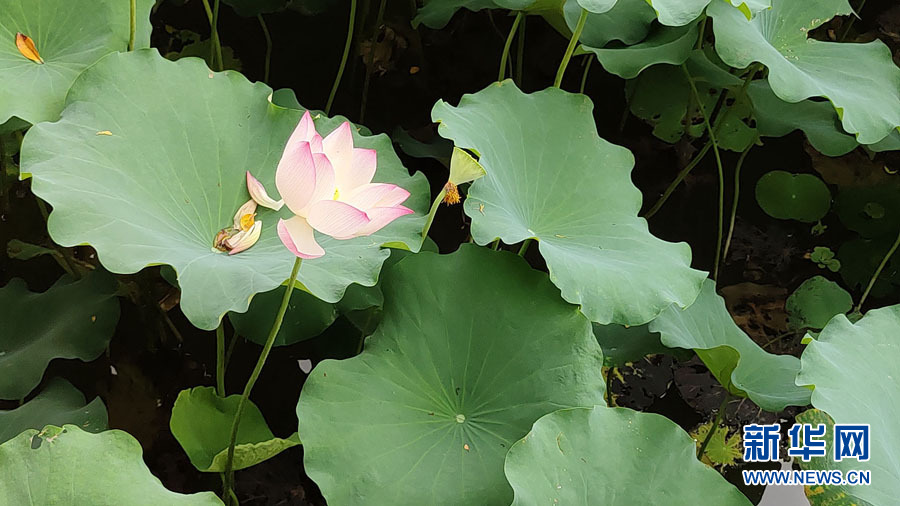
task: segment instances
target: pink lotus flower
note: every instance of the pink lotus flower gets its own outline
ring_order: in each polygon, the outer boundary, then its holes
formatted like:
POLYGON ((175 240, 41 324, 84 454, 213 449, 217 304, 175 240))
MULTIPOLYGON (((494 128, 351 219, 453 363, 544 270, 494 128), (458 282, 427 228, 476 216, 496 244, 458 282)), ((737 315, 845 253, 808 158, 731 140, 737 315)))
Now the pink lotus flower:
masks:
MULTIPOLYGON (((316 131, 311 115, 307 110, 288 141, 276 171, 276 186, 285 204, 295 216, 279 220, 277 227, 279 237, 287 248, 297 256, 306 259, 324 256, 324 250, 315 240, 314 229, 340 240, 371 235, 399 217, 414 212, 401 205, 409 196, 408 191, 394 184, 371 183, 376 171, 377 157, 375 150, 354 147, 350 122, 345 122, 323 139, 316 131)), ((254 190, 268 204, 274 203, 260 186, 254 190)))

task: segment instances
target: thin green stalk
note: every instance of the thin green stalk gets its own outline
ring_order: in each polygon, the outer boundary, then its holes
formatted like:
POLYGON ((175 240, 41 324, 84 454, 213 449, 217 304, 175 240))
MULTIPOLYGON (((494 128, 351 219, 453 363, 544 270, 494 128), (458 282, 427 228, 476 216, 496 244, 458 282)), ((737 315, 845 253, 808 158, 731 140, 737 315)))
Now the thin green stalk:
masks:
POLYGON ((858 13, 861 12, 866 3, 866 0, 861 0, 859 6, 855 10, 855 15, 850 16, 850 18, 846 26, 841 35, 838 39, 839 42, 843 42, 849 34, 849 33, 857 18, 858 13))
POLYGON ((870 280, 860 300, 855 309, 855 312, 860 313, 863 305, 879 276, 900 245, 900 235, 898 235, 897 239, 884 257, 870 280))
POLYGON ((213 12, 208 1, 209 0, 201 0, 205 11, 207 16, 208 22, 212 24, 213 16, 213 12))
POLYGON ((386 6, 386 0, 381 0, 376 18, 376 22, 374 35, 372 42, 372 46, 369 52, 364 84, 359 119, 359 123, 364 123, 367 106, 369 88, 373 71, 374 62, 375 44, 378 32, 383 24, 384 13, 386 6))
POLYGON ((326 115, 330 114, 331 109, 344 72, 352 45, 355 24, 357 5, 357 0, 351 0, 349 22, 347 35, 341 61, 337 75, 335 79, 326 104, 325 111, 326 115))
POLYGON ((714 259, 713 281, 717 280, 722 244, 724 213, 724 171, 721 156, 716 138, 716 133, 711 124, 710 119, 695 83, 685 63, 681 67, 688 81, 701 113, 703 117, 705 126, 715 155, 717 165, 719 190, 718 199, 718 222, 715 261, 714 259))
POLYGON ((224 61, 222 55, 221 43, 218 32, 218 22, 220 6, 220 0, 214 0, 212 22, 211 21, 212 54, 214 69, 218 71, 222 71, 224 66, 224 61))
POLYGON ((527 16, 522 18, 522 21, 519 26, 519 33, 517 37, 517 45, 516 72, 515 81, 520 88, 523 86, 524 63, 525 49, 525 40, 527 20, 527 16))
POLYGON ((581 14, 576 25, 576 27, 570 40, 562 61, 558 69, 554 83, 554 87, 560 88, 562 80, 565 74, 566 69, 577 45, 585 25, 588 14, 588 10, 582 8, 581 14))
POLYGON ((705 40, 705 34, 707 22, 707 16, 705 12, 703 13, 699 29, 699 33, 695 48, 698 49, 702 49, 703 44, 705 40))
POLYGON ((658 212, 675 190, 691 171, 701 162, 712 147, 712 143, 708 142, 687 166, 681 170, 673 182, 667 188, 663 194, 647 213, 643 216, 647 219, 649 219, 658 212))
POLYGON ((533 240, 533 239, 529 238, 524 241, 523 242, 518 252, 518 256, 523 257, 526 253, 529 247, 533 240))
POLYGON ((299 256, 295 261, 283 298, 272 327, 256 364, 245 386, 232 423, 230 435, 230 440, 224 472, 226 476, 226 483, 225 488, 226 494, 234 490, 234 472, 233 465, 236 440, 238 430, 244 406, 265 364, 282 324, 302 261, 299 256))
POLYGON ((429 212, 425 225, 422 232, 422 236, 423 240, 427 238, 428 233, 432 225, 436 215, 438 209, 446 194, 446 190, 442 189, 438 194, 434 200, 429 212))
MULTIPOLYGON (((585 89, 592 63, 594 59, 594 54, 586 55, 587 59, 585 67, 581 81, 579 92, 583 94, 585 89)), ((627 107, 626 110, 627 113, 627 107)))
POLYGON ((128 51, 133 51, 135 47, 136 21, 136 0, 130 0, 130 31, 128 47, 128 51))
POLYGON ((225 347, 224 324, 224 318, 216 329, 216 380, 217 392, 220 397, 225 397, 226 393, 225 388, 225 347))
POLYGON ((490 246, 492 250, 496 251, 499 249, 500 239, 498 238, 493 241, 490 246))
POLYGON ((271 36, 266 23, 261 13, 257 17, 264 35, 266 43, 265 63, 264 70, 264 82, 269 82, 271 59, 273 47, 271 36))
POLYGON ((498 81, 503 81, 505 77, 508 58, 512 43, 519 25, 524 15, 523 12, 519 11, 516 16, 505 42, 501 57, 498 77, 498 81))
POLYGON ((722 261, 724 261, 728 253, 733 234, 740 194, 740 175, 743 164, 754 144, 750 144, 741 154, 736 166, 734 176, 734 193, 728 230, 722 254, 722 261))
POLYGON ((713 424, 697 452, 697 458, 701 459, 713 436, 721 423, 727 409, 727 405, 731 398, 731 394, 727 390, 717 413, 713 424))
MULTIPOLYGON (((69 249, 58 245, 51 240, 53 246, 63 259, 63 264, 61 264, 68 274, 77 280, 81 279, 81 270, 77 267, 69 249)), ((49 223, 49 212, 44 201, 39 198, 36 198, 37 205, 41 214, 44 219, 45 223, 49 223)))
POLYGON ((234 350, 239 339, 239 335, 235 332, 232 337, 228 345, 228 347, 224 357, 224 367, 227 371, 227 368, 234 350))

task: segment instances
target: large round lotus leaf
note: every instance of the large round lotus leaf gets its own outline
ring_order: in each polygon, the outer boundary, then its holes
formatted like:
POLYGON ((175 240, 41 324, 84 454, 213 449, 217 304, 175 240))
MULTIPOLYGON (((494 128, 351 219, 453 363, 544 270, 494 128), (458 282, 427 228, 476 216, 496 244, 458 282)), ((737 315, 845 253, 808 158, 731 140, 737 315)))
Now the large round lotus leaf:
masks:
POLYGON ((138 441, 125 432, 114 430, 93 434, 83 431, 75 425, 56 426, 48 425, 40 431, 30 429, 0 446, 0 504, 21 506, 124 506, 221 506, 222 502, 211 492, 184 495, 169 491, 152 475, 142 459, 142 449, 138 441))
MULTIPOLYGON (((66 246, 88 243, 95 247, 104 266, 115 273, 132 273, 152 264, 170 264, 178 273, 183 312, 196 327, 213 330, 226 311, 246 312, 252 295, 274 289, 287 279, 295 257, 279 242, 275 228, 279 214, 260 207, 257 218, 264 223, 260 241, 247 251, 231 256, 211 248, 218 230, 231 225, 235 211, 249 199, 244 172, 250 169, 275 196, 274 171, 288 137, 299 120, 300 112, 275 106, 267 100, 272 89, 232 72, 213 73, 198 59, 188 58, 172 63, 151 50, 110 55, 80 76, 68 96, 69 105, 58 123, 38 125, 27 133, 22 152, 22 171, 34 174, 33 191, 54 206, 48 225, 53 240, 66 246)), ((320 234, 316 238, 326 251, 325 257, 304 261, 297 279, 315 296, 329 302, 338 302, 349 283, 373 285, 388 251, 380 249, 383 243, 418 250, 428 198, 427 184, 423 176, 410 177, 384 134, 367 138, 354 133, 356 146, 378 149, 378 170, 374 181, 397 183, 413 193, 405 204, 417 213, 403 217, 371 236, 341 242, 320 234)), ((319 117, 315 125, 325 135, 338 126, 344 119, 319 117)), ((285 207, 279 216, 290 214, 285 207)))
POLYGON ((866 44, 825 42, 806 37, 808 33, 837 15, 845 15, 853 12, 847 0, 821 0, 815 1, 773 0, 772 9, 758 14, 751 22, 740 13, 723 2, 712 2, 708 12, 713 17, 717 52, 725 63, 737 68, 744 68, 754 62, 761 62, 769 68, 768 80, 774 93, 786 102, 798 102, 811 97, 824 97, 830 100, 841 116, 844 130, 856 135, 859 143, 868 144, 879 142, 900 124, 900 71, 893 62, 890 49, 878 40, 866 44))
POLYGON ((632 79, 649 67, 661 63, 679 65, 685 62, 690 57, 698 36, 699 24, 694 23, 681 27, 660 27, 645 40, 635 45, 618 47, 598 48, 582 45, 583 50, 594 53, 600 62, 607 71, 627 79, 632 79))
POLYGON ((602 355, 586 318, 575 307, 565 303, 545 274, 531 269, 526 262, 511 254, 464 244, 457 252, 444 256, 431 253, 412 254, 384 273, 384 319, 359 356, 342 361, 326 360, 318 364, 304 384, 297 408, 300 437, 304 445, 304 467, 330 504, 453 505, 508 505, 513 495, 503 475, 503 459, 510 446, 524 435, 538 417, 560 408, 603 403, 602 355))
POLYGON ((759 134, 766 137, 782 137, 796 130, 802 130, 813 147, 819 152, 828 156, 836 157, 844 155, 856 148, 858 144, 855 137, 845 132, 841 126, 840 119, 833 107, 828 103, 809 100, 793 103, 783 101, 773 92, 767 81, 759 80, 751 83, 747 89, 747 93, 751 100, 759 134))
MULTIPOLYGON (((337 316, 335 305, 321 300, 303 290, 294 289, 282 325, 275 339, 274 346, 286 346, 317 336, 332 324, 337 316)), ((286 288, 284 284, 271 291, 254 296, 247 313, 229 313, 229 318, 238 334, 257 344, 264 345, 273 324, 286 288)))
MULTIPOLYGON (((0 126, 15 116, 29 123, 56 120, 64 105, 67 90, 82 71, 108 53, 126 50, 130 34, 130 2, 120 0, 0 0, 0 76, 0 126), (15 42, 17 32, 31 37, 44 64, 33 62, 20 53, 15 42)), ((137 0, 136 47, 148 47, 151 29, 149 14, 155 0, 137 0)))
POLYGON ((108 429, 108 417, 106 408, 102 400, 98 397, 86 404, 85 395, 63 378, 53 378, 37 396, 18 408, 7 411, 0 411, 0 444, 28 429, 40 429, 47 425, 56 425, 73 424, 88 432, 98 432, 108 429))
POLYGON ((423 5, 419 10, 413 22, 413 26, 423 24, 429 28, 436 29, 443 28, 457 11, 464 8, 474 12, 484 9, 505 9, 519 11, 539 11, 553 8, 564 0, 425 0, 423 5))
POLYGON ((804 281, 788 298, 785 304, 785 308, 789 315, 789 326, 799 329, 803 328, 822 329, 834 315, 847 313, 852 307, 852 298, 849 293, 836 283, 821 276, 815 276, 804 281))
MULTIPOLYGON (((588 47, 601 48, 612 41, 620 41, 625 44, 635 44, 643 40, 649 32, 652 23, 655 19, 655 13, 645 0, 619 0, 610 11, 599 14, 588 14, 583 31, 579 40, 588 47)), ((582 11, 581 7, 576 0, 566 0, 564 7, 565 21, 570 31, 574 31, 582 11)))
POLYGON ((29 292, 24 281, 16 277, 0 290, 0 391, 0 399, 22 399, 39 384, 47 366, 54 358, 79 359, 90 362, 100 356, 107 347, 119 318, 119 305, 115 294, 117 287, 115 278, 104 272, 94 271, 77 282, 65 276, 44 293, 29 292))
MULTIPOLYGON (((170 430, 187 454, 192 464, 199 470, 205 472, 224 472, 232 425, 240 399, 240 395, 233 395, 223 398, 218 396, 213 387, 196 387, 180 392, 174 404, 170 420, 170 430)), ((295 434, 285 439, 275 437, 269 428, 261 412, 251 400, 243 406, 243 412, 236 439, 234 458, 234 469, 239 470, 258 464, 300 443, 295 434)))
POLYGON ((649 331, 661 333, 661 343, 672 348, 693 349, 720 383, 732 393, 749 398, 762 408, 769 411, 780 411, 787 406, 804 406, 809 403, 810 391, 793 384, 801 364, 797 358, 789 355, 773 355, 763 350, 735 324, 727 310, 723 299, 715 292, 715 283, 708 279, 695 303, 683 311, 674 306, 669 308, 650 324, 649 331))
POLYGON ((816 176, 811 174, 793 174, 779 170, 768 172, 758 180, 755 191, 756 199, 762 209, 770 216, 780 219, 792 219, 804 222, 815 222, 827 214, 831 206, 831 194, 824 182, 816 176))
POLYGON ((671 351, 661 344, 659 334, 649 331, 648 324, 628 327, 615 324, 602 325, 593 323, 593 332, 602 349, 605 366, 621 366, 650 354, 664 353, 671 351))
POLYGON ((900 199, 897 198, 900 187, 892 184, 882 184, 882 185, 842 188, 835 200, 835 209, 842 223, 849 229, 866 238, 895 237, 900 224, 900 199))
POLYGON ((796 381, 798 385, 813 387, 812 405, 830 415, 836 424, 870 424, 870 459, 866 462, 845 459, 833 464, 838 470, 871 469, 871 486, 844 488, 848 494, 875 505, 894 504, 900 495, 900 459, 896 451, 900 444, 900 393, 897 386, 900 375, 900 342, 897 337, 900 326, 900 304, 871 311, 853 325, 843 314, 833 318, 816 339, 809 343, 801 357, 802 366, 796 381))
POLYGON ((672 302, 687 307, 698 293, 705 275, 690 268, 690 246, 662 241, 649 233, 646 220, 636 217, 641 205, 641 194, 630 179, 633 157, 627 149, 609 143, 598 136, 589 98, 553 88, 529 95, 523 93, 509 80, 463 97, 458 108, 439 101, 431 114, 440 124, 440 135, 452 139, 458 147, 476 149, 487 174, 472 183, 465 204, 465 213, 472 218, 471 231, 477 244, 486 244, 499 237, 508 245, 536 237, 554 283, 559 287, 565 300, 582 306, 582 310, 593 322, 638 325, 648 322, 672 302))
POLYGON ((511 506, 566 505, 570 506, 662 504, 683 505, 714 504, 718 506, 740 505, 749 506, 751 502, 716 471, 696 459, 696 443, 675 423, 658 414, 642 413, 623 408, 596 406, 559 410, 540 418, 526 436, 512 446, 505 460, 505 473, 516 495, 511 506))
POLYGON ((254 17, 259 14, 275 12, 284 9, 290 0, 223 0, 224 3, 232 7, 239 15, 247 17, 254 17))
POLYGON ((742 15, 747 19, 751 19, 755 13, 770 8, 773 0, 646 0, 656 10, 660 23, 671 26, 681 26, 689 23, 699 17, 711 2, 718 7, 732 10, 738 15, 742 15))

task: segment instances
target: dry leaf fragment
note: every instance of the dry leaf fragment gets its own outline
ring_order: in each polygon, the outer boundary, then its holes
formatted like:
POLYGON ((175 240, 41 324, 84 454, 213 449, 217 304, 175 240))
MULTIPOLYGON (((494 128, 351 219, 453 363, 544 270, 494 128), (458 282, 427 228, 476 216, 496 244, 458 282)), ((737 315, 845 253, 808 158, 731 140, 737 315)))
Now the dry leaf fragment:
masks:
POLYGON ((98 131, 96 134, 96 135, 101 136, 111 136, 113 135, 111 131, 107 130, 103 130, 105 131, 98 131))
POLYGON ((28 36, 17 32, 15 41, 18 49, 21 54, 28 59, 36 63, 44 64, 44 61, 38 52, 32 39, 28 36))
POLYGON ((469 452, 470 448, 468 444, 464 444, 464 450, 469 452))

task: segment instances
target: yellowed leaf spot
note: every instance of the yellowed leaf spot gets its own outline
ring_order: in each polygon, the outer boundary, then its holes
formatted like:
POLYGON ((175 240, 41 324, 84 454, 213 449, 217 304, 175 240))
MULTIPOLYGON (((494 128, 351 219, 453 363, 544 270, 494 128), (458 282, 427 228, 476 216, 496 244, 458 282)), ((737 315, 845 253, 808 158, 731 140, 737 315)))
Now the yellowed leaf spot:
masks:
POLYGON ((105 131, 98 131, 96 134, 96 135, 101 136, 111 136, 113 135, 111 131, 107 130, 103 130, 105 131))
POLYGON ((464 450, 469 451, 470 449, 469 445, 468 444, 464 444, 464 450))
POLYGON ((37 50, 33 41, 29 36, 17 32, 15 42, 18 49, 21 54, 28 59, 36 63, 44 64, 44 61, 37 50))

